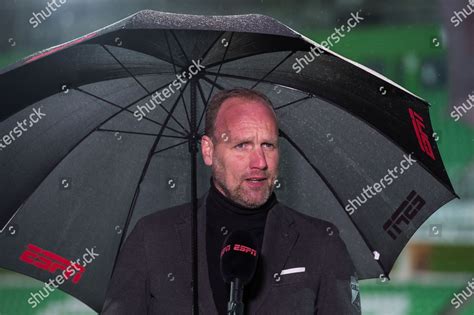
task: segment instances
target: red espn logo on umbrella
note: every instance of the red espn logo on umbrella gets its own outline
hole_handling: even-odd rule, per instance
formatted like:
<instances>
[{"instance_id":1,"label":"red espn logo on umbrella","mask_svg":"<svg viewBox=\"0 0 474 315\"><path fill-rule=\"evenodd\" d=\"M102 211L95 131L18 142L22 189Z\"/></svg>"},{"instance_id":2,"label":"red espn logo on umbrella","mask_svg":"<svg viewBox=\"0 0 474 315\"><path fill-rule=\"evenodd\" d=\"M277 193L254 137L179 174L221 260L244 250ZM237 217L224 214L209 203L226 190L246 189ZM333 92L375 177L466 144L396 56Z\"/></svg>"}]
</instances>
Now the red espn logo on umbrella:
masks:
<instances>
[{"instance_id":1,"label":"red espn logo on umbrella","mask_svg":"<svg viewBox=\"0 0 474 315\"><path fill-rule=\"evenodd\" d=\"M72 283L77 284L85 271L84 267L76 263L74 263L52 252L43 249L37 246L32 244L28 244L26 250L20 255L19 259L24 262L32 265L38 268L54 273L59 269L64 271L64 278L67 279L73 274ZM76 272L67 267L73 267L77 272Z\"/></svg>"},{"instance_id":2,"label":"red espn logo on umbrella","mask_svg":"<svg viewBox=\"0 0 474 315\"><path fill-rule=\"evenodd\" d=\"M408 110L411 118L415 133L419 143L421 150L427 154L431 159L435 160L435 157L428 136L425 132L424 130L425 126L423 122L424 122L422 117L417 113L410 108Z\"/></svg>"}]
</instances>

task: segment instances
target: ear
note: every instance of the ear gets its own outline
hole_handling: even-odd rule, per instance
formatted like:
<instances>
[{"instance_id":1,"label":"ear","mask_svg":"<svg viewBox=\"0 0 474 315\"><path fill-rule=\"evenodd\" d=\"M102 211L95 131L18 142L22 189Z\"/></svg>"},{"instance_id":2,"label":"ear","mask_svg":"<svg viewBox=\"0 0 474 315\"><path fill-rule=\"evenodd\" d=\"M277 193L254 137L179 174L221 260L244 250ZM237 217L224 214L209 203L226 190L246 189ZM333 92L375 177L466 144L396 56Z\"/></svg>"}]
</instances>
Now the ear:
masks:
<instances>
[{"instance_id":1,"label":"ear","mask_svg":"<svg viewBox=\"0 0 474 315\"><path fill-rule=\"evenodd\" d=\"M212 160L214 145L211 138L204 134L201 138L201 151L204 162L207 166L211 166L213 161Z\"/></svg>"}]
</instances>

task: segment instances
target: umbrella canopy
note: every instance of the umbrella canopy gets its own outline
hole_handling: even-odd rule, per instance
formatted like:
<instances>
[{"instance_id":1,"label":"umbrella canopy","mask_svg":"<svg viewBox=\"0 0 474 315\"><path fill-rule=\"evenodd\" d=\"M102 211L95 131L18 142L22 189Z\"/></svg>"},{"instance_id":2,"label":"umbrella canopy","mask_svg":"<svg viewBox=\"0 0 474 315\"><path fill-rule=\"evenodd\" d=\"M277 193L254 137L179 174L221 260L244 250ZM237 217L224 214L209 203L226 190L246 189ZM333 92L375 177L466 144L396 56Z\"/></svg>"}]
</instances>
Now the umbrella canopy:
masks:
<instances>
[{"instance_id":1,"label":"umbrella canopy","mask_svg":"<svg viewBox=\"0 0 474 315\"><path fill-rule=\"evenodd\" d=\"M338 227L361 279L387 276L400 252L416 230L433 212L456 196L432 135L428 104L380 75L325 49L272 18L260 15L220 16L203 16L172 14L153 11L142 11L105 28L65 44L45 50L3 70L0 75L1 100L0 113L0 164L2 168L0 199L0 266L46 282L91 249L100 255L59 288L80 299L97 311L102 307L108 282L121 246L139 218L156 211L194 200L208 189L210 170L204 165L198 152L200 136L204 133L203 116L210 97L219 90L240 87L255 89L265 93L273 102L279 121L281 160L276 193L280 201L301 212L330 221ZM314 46L325 52L317 56L309 54ZM295 70L304 60L304 70Z\"/></svg>"}]
</instances>

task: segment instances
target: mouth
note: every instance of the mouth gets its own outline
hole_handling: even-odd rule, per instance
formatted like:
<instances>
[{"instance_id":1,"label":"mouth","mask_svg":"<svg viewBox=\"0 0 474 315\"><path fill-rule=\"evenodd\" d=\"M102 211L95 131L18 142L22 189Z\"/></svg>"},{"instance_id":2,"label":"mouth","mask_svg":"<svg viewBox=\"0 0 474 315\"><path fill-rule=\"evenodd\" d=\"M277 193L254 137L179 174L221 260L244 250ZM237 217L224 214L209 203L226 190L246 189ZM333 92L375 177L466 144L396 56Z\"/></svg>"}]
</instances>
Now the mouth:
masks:
<instances>
[{"instance_id":1,"label":"mouth","mask_svg":"<svg viewBox=\"0 0 474 315\"><path fill-rule=\"evenodd\" d=\"M266 185L266 182L267 178L265 177L250 177L252 178L247 178L246 181L248 184L248 186L254 189L260 189Z\"/></svg>"},{"instance_id":2,"label":"mouth","mask_svg":"<svg viewBox=\"0 0 474 315\"><path fill-rule=\"evenodd\" d=\"M252 177L245 180L253 182L259 182L264 181L268 178L264 177Z\"/></svg>"}]
</instances>

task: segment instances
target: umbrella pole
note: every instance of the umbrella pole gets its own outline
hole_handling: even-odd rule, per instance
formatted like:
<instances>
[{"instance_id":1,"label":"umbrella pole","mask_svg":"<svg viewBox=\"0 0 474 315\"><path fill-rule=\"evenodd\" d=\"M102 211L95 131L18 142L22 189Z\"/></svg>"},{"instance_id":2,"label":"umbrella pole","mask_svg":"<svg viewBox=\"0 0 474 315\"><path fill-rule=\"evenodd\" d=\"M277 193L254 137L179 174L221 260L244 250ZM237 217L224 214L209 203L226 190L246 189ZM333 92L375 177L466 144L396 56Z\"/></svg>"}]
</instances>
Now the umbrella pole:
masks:
<instances>
[{"instance_id":1,"label":"umbrella pole","mask_svg":"<svg viewBox=\"0 0 474 315\"><path fill-rule=\"evenodd\" d=\"M197 109L196 102L197 98L196 91L196 79L192 78L190 84L190 89L191 107L190 112L191 120L190 118L191 126L190 145L189 147L191 155L191 186L192 208L192 257L192 281L193 303L193 314L197 315L199 314L198 295L198 271L197 238L197 142L198 140L196 122L197 124Z\"/></svg>"}]
</instances>

